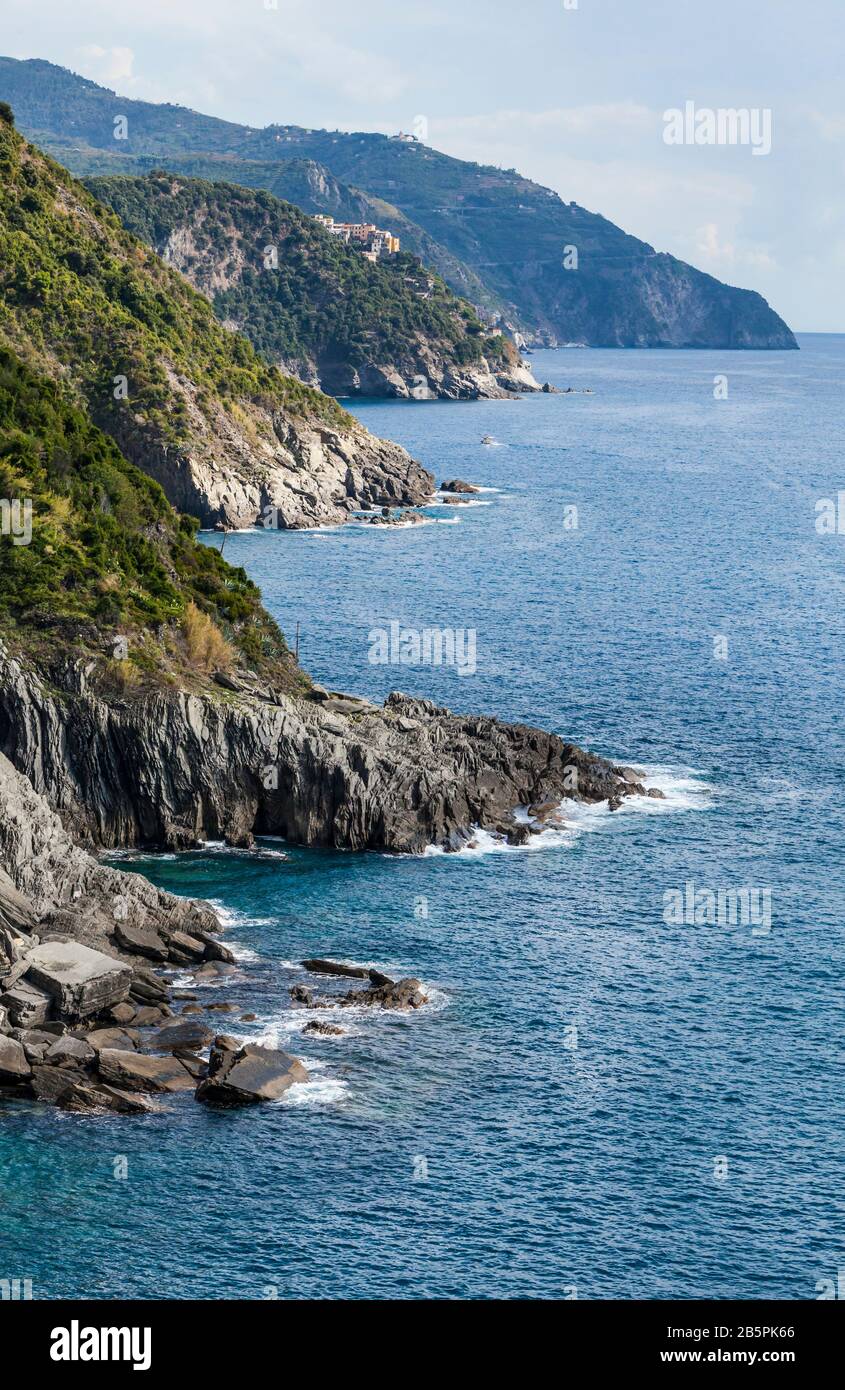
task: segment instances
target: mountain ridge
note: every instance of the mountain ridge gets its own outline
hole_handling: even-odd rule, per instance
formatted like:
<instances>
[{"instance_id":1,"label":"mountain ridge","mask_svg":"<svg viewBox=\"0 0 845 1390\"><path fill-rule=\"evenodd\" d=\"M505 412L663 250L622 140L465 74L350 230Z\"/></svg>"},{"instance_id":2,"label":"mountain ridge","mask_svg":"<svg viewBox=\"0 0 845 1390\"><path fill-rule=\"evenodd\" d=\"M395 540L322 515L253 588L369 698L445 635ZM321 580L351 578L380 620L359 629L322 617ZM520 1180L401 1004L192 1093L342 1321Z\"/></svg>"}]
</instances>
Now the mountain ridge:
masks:
<instances>
[{"instance_id":1,"label":"mountain ridge","mask_svg":"<svg viewBox=\"0 0 845 1390\"><path fill-rule=\"evenodd\" d=\"M254 167L294 159L315 161L341 183L394 205L454 261L446 281L454 286L455 259L482 285L505 323L550 347L569 342L603 347L798 348L793 333L759 294L727 285L620 230L614 224L511 171L467 163L414 142L363 132L347 134L275 124L259 130L171 105L155 105L120 96L41 60L0 59L0 96L19 106L21 124L45 143L85 140L76 152L77 171L91 173L104 151L114 152L115 117L123 116L129 124L124 157L154 157L160 165L187 158L227 157L232 181L251 184L263 174ZM578 270L563 268L564 250L571 246L578 251Z\"/></svg>"}]
</instances>

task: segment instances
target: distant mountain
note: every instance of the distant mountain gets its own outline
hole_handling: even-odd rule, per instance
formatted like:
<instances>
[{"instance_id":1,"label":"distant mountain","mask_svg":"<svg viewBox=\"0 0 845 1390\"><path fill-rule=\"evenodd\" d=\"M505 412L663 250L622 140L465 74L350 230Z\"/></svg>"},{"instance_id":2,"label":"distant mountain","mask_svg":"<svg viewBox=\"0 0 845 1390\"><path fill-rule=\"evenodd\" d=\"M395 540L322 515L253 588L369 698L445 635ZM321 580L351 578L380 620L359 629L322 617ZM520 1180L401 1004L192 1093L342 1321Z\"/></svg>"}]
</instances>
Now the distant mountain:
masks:
<instances>
[{"instance_id":1,"label":"distant mountain","mask_svg":"<svg viewBox=\"0 0 845 1390\"><path fill-rule=\"evenodd\" d=\"M14 105L20 125L32 138L81 173L125 172L154 165L271 189L295 201L292 186L309 182L301 164L316 166L316 182L326 179L325 200L366 197L369 207L394 207L405 221L395 227L412 251L427 237L425 257L457 291L537 341L602 346L761 348L797 348L793 333L758 293L730 287L629 235L606 220L515 173L453 159L416 142L365 133L348 134L275 125L260 131L180 108L133 101L41 60L0 59L0 97ZM566 247L577 250L577 269L564 268ZM116 139L118 117L125 117L127 139Z\"/></svg>"},{"instance_id":2,"label":"distant mountain","mask_svg":"<svg viewBox=\"0 0 845 1390\"><path fill-rule=\"evenodd\" d=\"M35 376L59 381L94 424L114 441L125 458L157 481L173 505L207 524L301 526L341 522L361 506L422 503L432 495L433 478L400 447L375 438L332 399L269 366L246 339L221 327L206 299L121 225L117 218L67 172L18 135L8 106L0 106L0 340Z\"/></svg>"},{"instance_id":3,"label":"distant mountain","mask_svg":"<svg viewBox=\"0 0 845 1390\"><path fill-rule=\"evenodd\" d=\"M469 303L458 298L437 275L424 269L416 258L401 252L374 264L299 209L263 191L160 173L138 178L116 177L87 179L87 187L119 216L124 226L147 243L212 302L218 319L247 336L262 355L284 371L336 395L467 398L494 397L537 387L509 338L486 330Z\"/></svg>"}]
</instances>

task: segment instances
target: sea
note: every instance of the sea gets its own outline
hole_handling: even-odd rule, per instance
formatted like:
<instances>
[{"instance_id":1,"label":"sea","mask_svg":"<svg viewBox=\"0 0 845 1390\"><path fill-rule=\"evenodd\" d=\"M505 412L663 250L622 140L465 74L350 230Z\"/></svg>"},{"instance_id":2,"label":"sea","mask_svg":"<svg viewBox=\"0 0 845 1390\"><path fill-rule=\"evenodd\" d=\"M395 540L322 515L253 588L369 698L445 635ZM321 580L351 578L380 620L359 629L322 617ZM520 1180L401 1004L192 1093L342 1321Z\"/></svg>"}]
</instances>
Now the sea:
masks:
<instances>
[{"instance_id":1,"label":"sea","mask_svg":"<svg viewBox=\"0 0 845 1390\"><path fill-rule=\"evenodd\" d=\"M125 855L116 861L174 892L212 900L238 972L213 986L178 977L205 1002L236 1002L238 1013L218 1015L221 1030L286 1048L304 1061L311 1079L270 1105L220 1113L177 1095L160 1115L129 1119L72 1115L21 1103L0 1106L0 1276L31 1281L33 1298L252 1299L818 1299L845 1269L845 1102L843 1098L845 535L845 337L803 335L800 352L542 350L531 357L535 375L560 391L489 403L352 402L368 428L402 443L443 482L459 477L481 487L466 506L436 501L419 527L230 533L224 553L249 572L315 681L379 701L396 688L452 708L536 724L639 770L666 798L568 810L562 824L516 849L481 834L464 852L406 857L305 849L268 838L251 853L213 844L183 855ZM430 1002L413 1015L348 1010L342 1036L302 1035L309 1013L291 1008L290 985L309 981L299 962L317 954L422 979ZM461 665L381 662L377 635L391 626L471 636L474 660Z\"/></svg>"}]
</instances>

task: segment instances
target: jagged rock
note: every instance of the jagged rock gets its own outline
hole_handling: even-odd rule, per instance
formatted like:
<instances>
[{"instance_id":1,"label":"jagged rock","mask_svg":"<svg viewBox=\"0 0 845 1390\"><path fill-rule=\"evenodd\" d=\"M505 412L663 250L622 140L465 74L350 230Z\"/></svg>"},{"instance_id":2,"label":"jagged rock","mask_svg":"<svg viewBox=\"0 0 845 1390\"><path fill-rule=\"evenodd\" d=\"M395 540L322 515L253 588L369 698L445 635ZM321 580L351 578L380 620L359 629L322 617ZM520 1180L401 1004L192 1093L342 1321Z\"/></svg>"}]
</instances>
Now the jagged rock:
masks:
<instances>
[{"instance_id":1,"label":"jagged rock","mask_svg":"<svg viewBox=\"0 0 845 1390\"><path fill-rule=\"evenodd\" d=\"M79 1018L90 1016L119 1002L127 996L132 976L131 968L119 961L75 942L47 941L28 952L26 979L48 992L53 997L57 1011L66 1017Z\"/></svg>"},{"instance_id":2,"label":"jagged rock","mask_svg":"<svg viewBox=\"0 0 845 1390\"><path fill-rule=\"evenodd\" d=\"M301 1062L284 1052L254 1044L248 1044L235 1051L217 1046L211 1052L208 1077L196 1088L196 1099L205 1103L226 1106L249 1104L278 1099L293 1083L308 1081L308 1074Z\"/></svg>"},{"instance_id":3,"label":"jagged rock","mask_svg":"<svg viewBox=\"0 0 845 1390\"><path fill-rule=\"evenodd\" d=\"M420 853L432 844L446 848L474 827L489 828L511 815L516 806L573 798L599 803L628 788L611 764L540 730L487 718L457 716L431 702L393 693L382 710L368 705L348 720L325 709L325 703L280 695L274 706L245 694L228 702L182 692L151 695L111 704L87 693L60 700L30 671L26 672L0 650L0 719L5 748L22 771L36 778L77 834L103 846L195 844L260 829L302 844ZM72 874L52 859L46 876L51 904L76 880L101 909L114 873L115 891L130 900L143 922L201 939L190 923L190 908L145 884L147 897L138 897L143 878L109 870L70 847ZM27 895L35 890L25 845L12 844L15 883ZM260 772L269 760L279 771L276 785L264 786ZM0 793L15 774L0 762ZM44 748L62 748L62 758L45 757ZM44 803L25 782L29 794L48 816ZM0 851L6 864L4 831L0 826ZM208 933L215 931L214 917L206 911Z\"/></svg>"},{"instance_id":4,"label":"jagged rock","mask_svg":"<svg viewBox=\"0 0 845 1390\"><path fill-rule=\"evenodd\" d=\"M335 1036L344 1035L346 1030L322 1021L314 1020L306 1024L302 1030L303 1034L317 1034L329 1036Z\"/></svg>"},{"instance_id":5,"label":"jagged rock","mask_svg":"<svg viewBox=\"0 0 845 1390\"><path fill-rule=\"evenodd\" d=\"M0 1036L0 1084L7 1086L22 1083L28 1080L31 1075L31 1069L23 1045L11 1037Z\"/></svg>"},{"instance_id":6,"label":"jagged rock","mask_svg":"<svg viewBox=\"0 0 845 1390\"><path fill-rule=\"evenodd\" d=\"M20 980L0 997L0 1002L7 1011L9 1019L14 1026L25 1028L34 1027L45 1022L52 1011L53 1003L51 995L28 980Z\"/></svg>"},{"instance_id":7,"label":"jagged rock","mask_svg":"<svg viewBox=\"0 0 845 1390\"><path fill-rule=\"evenodd\" d=\"M465 493L474 494L480 492L480 488L460 479L455 479L441 484L441 492L458 494Z\"/></svg>"},{"instance_id":8,"label":"jagged rock","mask_svg":"<svg viewBox=\"0 0 845 1390\"><path fill-rule=\"evenodd\" d=\"M315 958L301 961L302 967L312 973L361 979L367 979L369 973L367 968L319 958Z\"/></svg>"},{"instance_id":9,"label":"jagged rock","mask_svg":"<svg viewBox=\"0 0 845 1390\"><path fill-rule=\"evenodd\" d=\"M353 1005L364 1005L389 1009L417 1009L428 1002L428 997L423 993L420 980L413 978L406 978L396 982L392 982L386 986L358 991L350 991L338 1001L342 1007Z\"/></svg>"},{"instance_id":10,"label":"jagged rock","mask_svg":"<svg viewBox=\"0 0 845 1390\"><path fill-rule=\"evenodd\" d=\"M101 1078L123 1089L131 1091L160 1091L169 1092L193 1089L193 1079L188 1071L177 1058L169 1057L159 1057L128 1051L104 1049L99 1053L99 1070Z\"/></svg>"},{"instance_id":11,"label":"jagged rock","mask_svg":"<svg viewBox=\"0 0 845 1390\"><path fill-rule=\"evenodd\" d=\"M154 1036L153 1045L161 1051L173 1052L184 1048L195 1051L203 1047L213 1039L213 1032L200 1020L180 1022L167 1026Z\"/></svg>"},{"instance_id":12,"label":"jagged rock","mask_svg":"<svg viewBox=\"0 0 845 1390\"><path fill-rule=\"evenodd\" d=\"M370 969L367 973L371 985L376 988L380 987L391 986L395 983L392 978L375 969Z\"/></svg>"},{"instance_id":13,"label":"jagged rock","mask_svg":"<svg viewBox=\"0 0 845 1390\"><path fill-rule=\"evenodd\" d=\"M168 959L168 946L157 932L151 929L118 922L115 926L114 933L117 943L125 950L133 954L138 954L162 962Z\"/></svg>"},{"instance_id":14,"label":"jagged rock","mask_svg":"<svg viewBox=\"0 0 845 1390\"><path fill-rule=\"evenodd\" d=\"M291 998L294 1002L304 1004L310 1006L313 1002L313 991L305 985L299 984L290 987L289 992Z\"/></svg>"}]
</instances>

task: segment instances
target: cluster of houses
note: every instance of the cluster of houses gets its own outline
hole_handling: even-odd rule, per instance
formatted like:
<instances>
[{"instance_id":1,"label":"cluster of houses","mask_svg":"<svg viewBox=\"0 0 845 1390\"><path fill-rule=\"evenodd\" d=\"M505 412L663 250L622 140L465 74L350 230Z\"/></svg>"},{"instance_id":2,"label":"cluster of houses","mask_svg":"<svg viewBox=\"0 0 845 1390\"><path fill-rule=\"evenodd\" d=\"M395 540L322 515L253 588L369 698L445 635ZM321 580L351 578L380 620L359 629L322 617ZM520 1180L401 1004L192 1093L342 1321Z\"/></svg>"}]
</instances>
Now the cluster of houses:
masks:
<instances>
[{"instance_id":1,"label":"cluster of houses","mask_svg":"<svg viewBox=\"0 0 845 1390\"><path fill-rule=\"evenodd\" d=\"M400 250L400 238L387 231L379 228L372 224L338 223L330 215L318 214L314 217L329 233L358 248L366 258L373 262L396 253Z\"/></svg>"}]
</instances>

